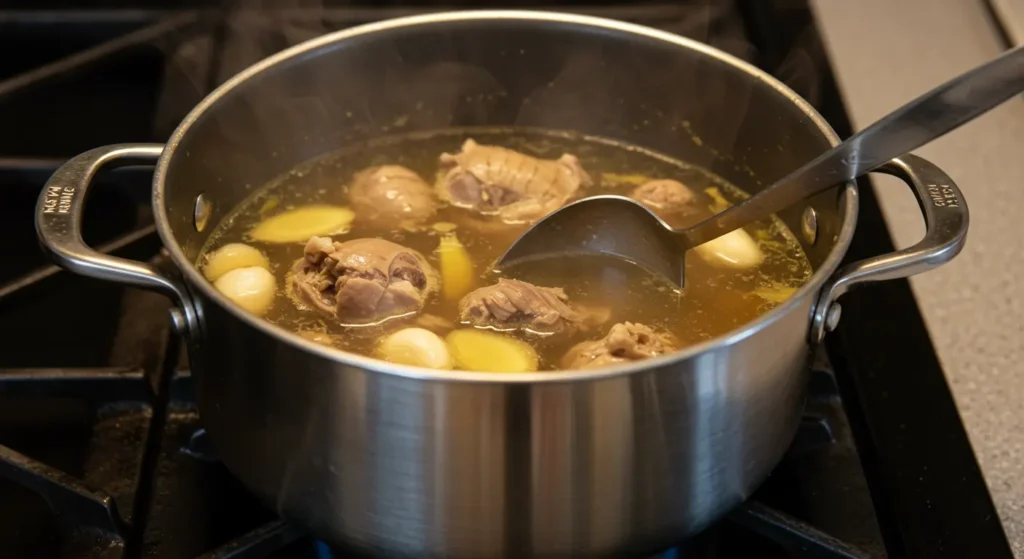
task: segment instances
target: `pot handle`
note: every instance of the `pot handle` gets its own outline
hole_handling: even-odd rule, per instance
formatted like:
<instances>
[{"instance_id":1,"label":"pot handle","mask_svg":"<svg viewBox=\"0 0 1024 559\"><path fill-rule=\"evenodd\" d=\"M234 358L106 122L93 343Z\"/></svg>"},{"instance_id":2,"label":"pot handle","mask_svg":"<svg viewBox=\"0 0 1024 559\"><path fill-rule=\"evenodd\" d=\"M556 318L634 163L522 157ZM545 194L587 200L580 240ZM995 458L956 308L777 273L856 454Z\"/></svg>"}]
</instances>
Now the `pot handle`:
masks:
<instances>
[{"instance_id":1,"label":"pot handle","mask_svg":"<svg viewBox=\"0 0 1024 559\"><path fill-rule=\"evenodd\" d=\"M876 170L902 179L910 187L917 198L925 219L926 229L924 237L915 245L898 251L850 263L840 269L823 287L813 310L810 334L812 344L820 343L826 334L838 325L841 308L836 300L855 285L868 282L902 278L930 270L949 261L959 253L965 244L969 220L968 208L960 190L948 175L927 160L908 154L887 163Z\"/></svg>"},{"instance_id":2,"label":"pot handle","mask_svg":"<svg viewBox=\"0 0 1024 559\"><path fill-rule=\"evenodd\" d=\"M179 305L186 306L187 296L182 286L150 264L126 259L99 252L86 245L81 235L83 213L88 190L96 174L104 167L154 163L164 150L162 144L118 144L92 149L71 159L61 166L49 179L40 194L36 209L36 229L41 245L58 266L84 276L124 283L160 292L173 298Z\"/></svg>"}]
</instances>

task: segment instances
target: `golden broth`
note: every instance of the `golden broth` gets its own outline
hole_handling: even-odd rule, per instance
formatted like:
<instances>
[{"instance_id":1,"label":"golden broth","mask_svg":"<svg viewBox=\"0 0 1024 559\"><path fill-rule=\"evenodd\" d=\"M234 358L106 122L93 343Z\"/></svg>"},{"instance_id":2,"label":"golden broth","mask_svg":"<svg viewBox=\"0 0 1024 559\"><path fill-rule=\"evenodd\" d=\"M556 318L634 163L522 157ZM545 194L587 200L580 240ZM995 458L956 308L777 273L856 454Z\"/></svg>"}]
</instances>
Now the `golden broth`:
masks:
<instances>
[{"instance_id":1,"label":"golden broth","mask_svg":"<svg viewBox=\"0 0 1024 559\"><path fill-rule=\"evenodd\" d=\"M690 225L746 197L743 192L706 170L631 146L572 134L514 129L453 129L381 139L320 158L299 167L258 190L216 228L196 264L203 264L206 252L235 241L249 244L266 253L279 286L277 296L264 318L289 330L328 333L331 345L353 352L371 355L383 334L417 322L409 317L388 320L372 326L346 327L313 310L299 310L287 294L286 275L294 262L303 255L304 243L272 244L255 242L246 235L260 220L282 211L310 204L348 205L348 188L354 174L369 166L391 164L406 166L432 184L437 175L439 154L457 152L464 139L471 137L481 144L504 146L532 156L555 159L564 153L576 154L596 185L579 190L582 196L604 193L625 194L648 179L677 179L697 194L696 212L676 219L673 226ZM581 341L602 338L615 322L639 322L674 335L682 347L729 332L781 303L811 276L812 269L797 240L777 218L746 228L766 257L756 269L738 270L711 264L692 250L686 259L686 289L681 293L636 267L607 257L572 258L516 271L516 278L539 285L565 288L571 306L606 310L608 317L600 325L568 335L542 336L520 331L509 334L529 343L538 351L541 369L555 369L567 349ZM498 278L490 266L528 225L505 225L463 209L440 204L437 214L420 229L391 224L378 227L356 217L347 233L332 236L335 241L377 236L419 251L439 270L437 247L444 233L431 226L438 223L455 224L454 232L473 260L476 288L493 284ZM457 303L435 294L429 298L422 312L458 325ZM445 328L436 329L443 337Z\"/></svg>"}]
</instances>

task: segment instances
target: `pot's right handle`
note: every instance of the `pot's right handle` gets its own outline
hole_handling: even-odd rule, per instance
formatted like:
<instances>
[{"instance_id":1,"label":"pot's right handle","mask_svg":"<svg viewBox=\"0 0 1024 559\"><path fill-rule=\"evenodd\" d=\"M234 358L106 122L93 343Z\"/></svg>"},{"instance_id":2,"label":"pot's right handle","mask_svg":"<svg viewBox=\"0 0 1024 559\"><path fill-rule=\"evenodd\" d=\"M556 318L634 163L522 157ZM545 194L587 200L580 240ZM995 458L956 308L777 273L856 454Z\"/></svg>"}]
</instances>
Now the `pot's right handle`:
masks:
<instances>
[{"instance_id":1,"label":"pot's right handle","mask_svg":"<svg viewBox=\"0 0 1024 559\"><path fill-rule=\"evenodd\" d=\"M848 264L839 270L823 287L813 311L810 335L812 344L820 343L826 333L837 326L840 315L840 307L836 300L854 286L861 283L906 277L932 269L949 261L959 253L965 244L969 220L968 207L959 189L948 175L931 163L920 157L908 154L892 161L876 170L900 178L909 185L917 198L924 215L926 232L922 240L908 248Z\"/></svg>"},{"instance_id":2,"label":"pot's right handle","mask_svg":"<svg viewBox=\"0 0 1024 559\"><path fill-rule=\"evenodd\" d=\"M104 167L154 163L163 152L163 144L120 144L97 148L78 155L65 163L49 179L40 194L36 209L36 229L41 245L59 266L76 273L94 278L129 284L163 293L171 297L185 312L187 323L192 324L195 319L185 288L176 281L149 264L130 260L102 253L89 247L82 238L82 221L87 193L96 174Z\"/></svg>"}]
</instances>

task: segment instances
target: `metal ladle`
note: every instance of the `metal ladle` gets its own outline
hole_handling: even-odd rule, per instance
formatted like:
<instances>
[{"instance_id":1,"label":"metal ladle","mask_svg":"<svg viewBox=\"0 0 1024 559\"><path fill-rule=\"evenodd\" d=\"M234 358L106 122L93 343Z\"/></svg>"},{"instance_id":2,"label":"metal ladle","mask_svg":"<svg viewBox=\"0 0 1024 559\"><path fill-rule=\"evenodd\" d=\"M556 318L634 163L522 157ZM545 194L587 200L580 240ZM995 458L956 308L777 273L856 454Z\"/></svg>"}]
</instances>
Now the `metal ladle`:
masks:
<instances>
[{"instance_id":1,"label":"metal ladle","mask_svg":"<svg viewBox=\"0 0 1024 559\"><path fill-rule=\"evenodd\" d=\"M517 239L498 262L498 269L505 270L524 262L553 257L600 254L621 257L670 280L680 287L684 286L684 259L686 251L774 213L833 186L851 181L939 137L984 113L1024 90L1024 47L1017 47L989 62L952 79L903 106L750 198L694 226L684 229L674 229L641 204L625 196L603 195L588 197L567 205L541 219Z\"/></svg>"}]
</instances>

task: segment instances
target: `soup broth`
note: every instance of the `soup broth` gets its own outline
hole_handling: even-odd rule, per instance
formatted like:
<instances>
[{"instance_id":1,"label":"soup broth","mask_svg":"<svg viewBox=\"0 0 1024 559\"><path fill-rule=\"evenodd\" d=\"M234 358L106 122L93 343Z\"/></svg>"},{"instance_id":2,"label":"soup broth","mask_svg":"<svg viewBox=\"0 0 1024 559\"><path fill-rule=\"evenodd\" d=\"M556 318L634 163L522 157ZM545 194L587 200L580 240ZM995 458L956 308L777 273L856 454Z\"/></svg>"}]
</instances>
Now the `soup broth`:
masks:
<instances>
[{"instance_id":1,"label":"soup broth","mask_svg":"<svg viewBox=\"0 0 1024 559\"><path fill-rule=\"evenodd\" d=\"M415 172L431 186L439 179L439 154L457 152L468 137L480 144L506 147L536 158L557 159L563 154L574 154L593 182L577 191L572 198L605 193L625 194L652 179L672 179L680 182L696 195L689 212L665 217L674 227L691 225L745 198L744 192L708 171L634 146L574 134L511 128L507 129L456 129L391 137L348 148L305 164L263 186L216 227L196 264L202 268L209 252L230 243L245 243L263 252L278 284L265 320L347 351L376 357L382 337L406 326L421 326L443 336L453 329L468 327L460 322L459 301L436 292L429 296L421 312L368 325L350 326L298 302L287 281L294 262L303 257L305 242L261 243L251 235L258 223L283 211L313 204L351 207L348 194L355 174L369 166L401 165ZM536 352L538 369L558 369L565 353L579 342L603 338L614 323L641 323L670 337L676 349L730 332L780 304L810 277L812 269L798 242L779 219L771 219L746 228L764 257L760 264L746 268L732 266L691 250L686 259L686 287L682 292L635 266L610 257L572 257L510 270L516 278L540 286L564 288L569 304L589 317L579 329L551 334L521 328L503 333L529 344ZM511 224L442 202L431 218L417 226L391 220L383 223L362 219L358 211L345 232L330 236L335 241L364 238L382 238L420 252L435 269L440 269L438 249L442 239L455 237L472 264L472 287L492 286L500 276L491 265L530 224Z\"/></svg>"}]
</instances>

